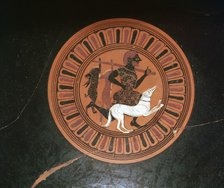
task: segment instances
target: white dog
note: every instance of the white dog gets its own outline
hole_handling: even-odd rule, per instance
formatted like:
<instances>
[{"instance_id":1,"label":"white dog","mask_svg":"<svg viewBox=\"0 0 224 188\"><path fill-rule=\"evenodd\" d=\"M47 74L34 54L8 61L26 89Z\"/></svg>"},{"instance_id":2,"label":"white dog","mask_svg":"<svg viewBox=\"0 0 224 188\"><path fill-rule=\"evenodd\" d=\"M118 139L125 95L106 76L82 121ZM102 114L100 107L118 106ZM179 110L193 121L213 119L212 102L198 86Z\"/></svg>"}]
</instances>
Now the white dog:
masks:
<instances>
[{"instance_id":1,"label":"white dog","mask_svg":"<svg viewBox=\"0 0 224 188\"><path fill-rule=\"evenodd\" d=\"M134 117L147 116L153 113L154 113L164 106L165 105L161 104L161 100L159 100L158 104L154 107L151 110L150 104L150 100L152 95L156 88L156 86L150 88L144 92L143 93L140 99L138 104L134 106L130 106L122 104L116 104L111 107L109 111L108 117L108 121L107 122L103 127L109 127L110 124L112 119L112 115L118 121L117 125L117 129L122 132L125 133L129 133L133 131L134 130L129 130L125 128L124 123L124 115L126 115Z\"/></svg>"}]
</instances>

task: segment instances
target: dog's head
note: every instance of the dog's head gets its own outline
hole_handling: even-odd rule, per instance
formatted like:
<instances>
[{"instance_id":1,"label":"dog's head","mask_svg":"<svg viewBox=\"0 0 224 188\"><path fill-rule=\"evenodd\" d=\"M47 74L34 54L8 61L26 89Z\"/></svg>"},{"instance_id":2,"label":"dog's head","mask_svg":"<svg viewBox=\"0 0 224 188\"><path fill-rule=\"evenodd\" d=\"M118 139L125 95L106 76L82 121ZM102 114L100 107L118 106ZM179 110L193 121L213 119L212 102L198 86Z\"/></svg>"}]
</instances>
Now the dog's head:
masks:
<instances>
[{"instance_id":1,"label":"dog's head","mask_svg":"<svg viewBox=\"0 0 224 188\"><path fill-rule=\"evenodd\" d=\"M143 91L143 96L149 98L151 97L156 88L156 86L155 86L151 88L150 88L144 92Z\"/></svg>"}]
</instances>

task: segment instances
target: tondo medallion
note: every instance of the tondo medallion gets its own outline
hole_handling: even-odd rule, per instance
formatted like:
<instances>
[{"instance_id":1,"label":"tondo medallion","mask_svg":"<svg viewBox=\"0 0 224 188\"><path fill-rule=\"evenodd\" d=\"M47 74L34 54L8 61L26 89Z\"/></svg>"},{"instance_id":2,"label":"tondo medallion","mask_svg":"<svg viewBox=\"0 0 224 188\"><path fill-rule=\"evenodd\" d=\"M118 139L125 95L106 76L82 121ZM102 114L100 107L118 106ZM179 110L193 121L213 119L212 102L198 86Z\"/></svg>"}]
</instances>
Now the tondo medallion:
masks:
<instances>
[{"instance_id":1,"label":"tondo medallion","mask_svg":"<svg viewBox=\"0 0 224 188\"><path fill-rule=\"evenodd\" d=\"M162 152L174 142L180 135L183 131L188 121L193 108L194 98L194 84L192 72L188 61L182 50L171 37L156 27L144 22L138 20L137 19L111 19L98 22L84 28L73 35L64 45L58 53L51 68L48 84L48 98L51 112L58 128L65 138L76 148L82 152L96 159L106 162L124 164L142 161L150 158Z\"/></svg>"}]
</instances>

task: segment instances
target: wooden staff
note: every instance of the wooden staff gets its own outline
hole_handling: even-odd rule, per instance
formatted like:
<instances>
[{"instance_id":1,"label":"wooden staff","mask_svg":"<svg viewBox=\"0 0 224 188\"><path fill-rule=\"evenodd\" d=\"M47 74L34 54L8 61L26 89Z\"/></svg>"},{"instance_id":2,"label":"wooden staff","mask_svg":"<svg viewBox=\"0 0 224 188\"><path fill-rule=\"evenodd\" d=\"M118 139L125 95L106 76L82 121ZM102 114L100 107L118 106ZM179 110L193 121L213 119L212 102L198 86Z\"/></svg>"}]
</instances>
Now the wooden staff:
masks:
<instances>
[{"instance_id":1,"label":"wooden staff","mask_svg":"<svg viewBox=\"0 0 224 188\"><path fill-rule=\"evenodd\" d=\"M91 62L98 63L99 63L107 65L111 65L111 62L101 61L93 61ZM144 70L139 68L135 68L136 71L143 73L146 71ZM122 66L121 64L113 63L113 66L119 67L123 67ZM151 70L150 74L152 75L156 75L156 72L152 72Z\"/></svg>"}]
</instances>

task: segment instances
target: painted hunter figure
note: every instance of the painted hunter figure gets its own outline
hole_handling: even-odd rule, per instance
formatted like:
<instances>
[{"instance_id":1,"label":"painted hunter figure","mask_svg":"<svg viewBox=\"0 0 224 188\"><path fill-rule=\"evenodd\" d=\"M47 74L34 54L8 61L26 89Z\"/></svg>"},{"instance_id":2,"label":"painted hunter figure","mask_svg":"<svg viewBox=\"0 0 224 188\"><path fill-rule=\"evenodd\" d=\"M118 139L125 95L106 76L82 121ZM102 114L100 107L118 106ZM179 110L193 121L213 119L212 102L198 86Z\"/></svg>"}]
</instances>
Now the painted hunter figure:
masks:
<instances>
[{"instance_id":1,"label":"painted hunter figure","mask_svg":"<svg viewBox=\"0 0 224 188\"><path fill-rule=\"evenodd\" d=\"M147 68L142 76L138 79L137 76L136 72L135 67L139 66L141 59L136 51L129 51L125 53L123 58L124 66L117 69L111 72L109 76L109 81L121 87L121 90L120 90L113 95L113 104L123 104L131 106L133 106L137 105L142 94L137 91L136 90L147 76L151 73L151 69ZM132 121L131 120L131 125L136 127L139 128L140 126L137 122L137 117L134 117ZM121 79L120 80L119 82L117 78Z\"/></svg>"},{"instance_id":2,"label":"painted hunter figure","mask_svg":"<svg viewBox=\"0 0 224 188\"><path fill-rule=\"evenodd\" d=\"M93 113L95 114L97 109L101 114L100 119L101 123L103 115L108 121L107 127L110 122L116 119L115 117L108 119L110 116L110 111L113 106L117 104L132 107L138 111L139 110L136 105L142 102L141 98L144 95L136 90L141 84L144 80L149 74L155 75L154 71L153 73L147 66L147 68L139 79L136 72L137 67L140 63L142 61L137 52L132 50L126 52L123 57L123 61L124 65L118 67L117 69L113 70L113 63L110 72L105 73L100 76L102 70L101 66L106 62L99 61L99 67L96 67L90 70L85 76L87 78L87 82L83 85L87 88L88 86L87 94L83 95L86 97L89 97L91 101L87 104L86 109L87 114L89 113L87 108L91 108ZM103 89L102 102L103 106L98 106L96 103L97 95L97 91L99 78L105 80L105 88ZM111 84L114 84L120 87L121 89L113 94L113 101L110 105L110 96ZM133 118L129 125L139 128L142 126L137 123L137 118L141 116L135 113L132 115L130 114ZM161 99L156 107L147 113L148 114L158 111L162 106ZM151 89L150 95L148 100L143 102L150 102L150 98L155 89ZM150 110L150 104L147 103L147 110Z\"/></svg>"}]
</instances>

